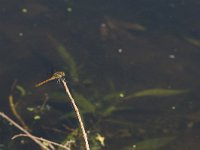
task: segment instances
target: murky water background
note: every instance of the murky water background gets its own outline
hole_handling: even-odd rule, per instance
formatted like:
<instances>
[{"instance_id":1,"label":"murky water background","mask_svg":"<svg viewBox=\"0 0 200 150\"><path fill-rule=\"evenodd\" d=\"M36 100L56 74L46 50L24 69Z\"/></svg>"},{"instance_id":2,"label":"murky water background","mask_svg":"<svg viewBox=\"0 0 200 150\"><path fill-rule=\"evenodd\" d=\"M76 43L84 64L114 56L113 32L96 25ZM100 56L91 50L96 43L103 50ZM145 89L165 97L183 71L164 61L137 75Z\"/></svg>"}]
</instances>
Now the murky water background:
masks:
<instances>
[{"instance_id":1,"label":"murky water background","mask_svg":"<svg viewBox=\"0 0 200 150\"><path fill-rule=\"evenodd\" d=\"M78 125L69 101L65 94L62 86L53 81L39 88L34 88L35 84L51 76L52 71L64 71L67 75L66 79L79 107L85 122L86 128L89 132L90 145L93 150L103 149L108 150L168 150L198 150L200 137L200 108L199 98L200 72L199 68L200 62L200 31L199 10L200 2L193 0L188 1L184 0L166 1L143 0L138 2L130 0L86 1L61 0L57 1L50 0L40 1L11 1L1 0L0 5L0 101L0 109L20 124L18 120L10 107L9 95L13 97L15 108L23 120L34 135L40 136L60 143L73 137L78 142L74 149L83 149L81 134L77 134ZM0 149L11 149L15 150L30 149L41 149L27 138L19 138L11 141L12 136L21 133L4 120L0 118Z\"/></svg>"}]
</instances>

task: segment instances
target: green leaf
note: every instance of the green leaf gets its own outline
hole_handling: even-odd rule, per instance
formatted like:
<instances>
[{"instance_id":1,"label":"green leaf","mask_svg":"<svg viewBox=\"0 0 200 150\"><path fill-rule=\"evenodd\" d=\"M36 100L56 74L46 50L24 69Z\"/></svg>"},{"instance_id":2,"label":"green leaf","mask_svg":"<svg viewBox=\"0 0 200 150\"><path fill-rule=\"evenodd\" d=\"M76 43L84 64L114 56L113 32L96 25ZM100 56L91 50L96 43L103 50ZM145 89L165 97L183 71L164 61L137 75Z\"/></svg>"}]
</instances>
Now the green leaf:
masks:
<instances>
[{"instance_id":1,"label":"green leaf","mask_svg":"<svg viewBox=\"0 0 200 150\"><path fill-rule=\"evenodd\" d=\"M121 92L114 92L104 96L103 99L104 100L106 101L111 100L116 100L121 99L125 96L124 92L120 91Z\"/></svg>"},{"instance_id":2,"label":"green leaf","mask_svg":"<svg viewBox=\"0 0 200 150\"><path fill-rule=\"evenodd\" d=\"M108 116L112 114L113 112L117 110L118 109L114 106L111 106L109 107L102 112L103 117L104 116Z\"/></svg>"},{"instance_id":3,"label":"green leaf","mask_svg":"<svg viewBox=\"0 0 200 150\"><path fill-rule=\"evenodd\" d=\"M78 134L79 129L78 131L78 129L74 129L71 133L67 135L65 139L61 142L61 145L64 145L68 147L69 149L69 150L72 148L69 148L75 145L76 145L76 141ZM58 147L58 150L66 150L66 148Z\"/></svg>"},{"instance_id":4,"label":"green leaf","mask_svg":"<svg viewBox=\"0 0 200 150\"><path fill-rule=\"evenodd\" d=\"M49 95L50 101L52 99L56 101L58 104L59 102L62 103L64 102L65 104L68 99L68 97L65 92L56 91L54 92L49 93Z\"/></svg>"},{"instance_id":5,"label":"green leaf","mask_svg":"<svg viewBox=\"0 0 200 150\"><path fill-rule=\"evenodd\" d=\"M75 101L75 102L81 110L81 113L85 112L84 113L94 112L95 110L95 106L87 99L82 95L76 92L73 92L72 95ZM56 99L55 102L62 103L66 103L67 101L70 102L69 98L67 94L62 92L52 92L49 97L52 99Z\"/></svg>"},{"instance_id":6,"label":"green leaf","mask_svg":"<svg viewBox=\"0 0 200 150\"><path fill-rule=\"evenodd\" d=\"M60 56L69 70L70 75L75 81L78 80L79 77L78 72L78 68L76 63L73 57L70 52L63 44L58 41L52 36L50 34L48 38L53 42L51 43L54 43L56 47L56 49L57 51Z\"/></svg>"},{"instance_id":7,"label":"green leaf","mask_svg":"<svg viewBox=\"0 0 200 150\"><path fill-rule=\"evenodd\" d=\"M134 108L130 105L131 106L126 106L120 105L122 106L118 105L110 105L103 107L99 110L98 109L98 113L99 113L104 116L108 116L111 115L116 112L125 111L132 111L133 109Z\"/></svg>"},{"instance_id":8,"label":"green leaf","mask_svg":"<svg viewBox=\"0 0 200 150\"><path fill-rule=\"evenodd\" d=\"M16 85L16 89L20 92L21 96L25 96L26 95L26 91L25 88L20 85Z\"/></svg>"},{"instance_id":9,"label":"green leaf","mask_svg":"<svg viewBox=\"0 0 200 150\"><path fill-rule=\"evenodd\" d=\"M34 120L40 120L42 118L38 115L35 115L34 118Z\"/></svg>"},{"instance_id":10,"label":"green leaf","mask_svg":"<svg viewBox=\"0 0 200 150\"><path fill-rule=\"evenodd\" d=\"M88 100L82 95L76 92L72 92L74 93L72 94L78 106L79 107L85 112L94 112L95 110L95 106Z\"/></svg>"},{"instance_id":11,"label":"green leaf","mask_svg":"<svg viewBox=\"0 0 200 150\"><path fill-rule=\"evenodd\" d=\"M189 43L195 46L200 47L200 39L198 39L190 37L184 37L185 40Z\"/></svg>"},{"instance_id":12,"label":"green leaf","mask_svg":"<svg viewBox=\"0 0 200 150\"><path fill-rule=\"evenodd\" d=\"M183 89L184 90L178 89L146 89L148 90L143 90L132 94L127 96L127 97L124 98L126 99L140 97L153 96L158 96L156 97L160 96L159 97L169 96L181 94L188 92L190 90L187 90Z\"/></svg>"}]
</instances>

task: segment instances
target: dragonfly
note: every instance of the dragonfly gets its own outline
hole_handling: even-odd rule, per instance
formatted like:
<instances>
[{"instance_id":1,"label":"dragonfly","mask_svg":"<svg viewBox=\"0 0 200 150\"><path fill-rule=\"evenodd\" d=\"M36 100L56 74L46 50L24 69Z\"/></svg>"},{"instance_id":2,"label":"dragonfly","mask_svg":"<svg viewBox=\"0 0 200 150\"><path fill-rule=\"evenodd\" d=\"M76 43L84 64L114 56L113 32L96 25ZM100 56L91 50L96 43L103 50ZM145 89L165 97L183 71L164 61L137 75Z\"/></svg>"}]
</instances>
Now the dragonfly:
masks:
<instances>
[{"instance_id":1,"label":"dragonfly","mask_svg":"<svg viewBox=\"0 0 200 150\"><path fill-rule=\"evenodd\" d=\"M35 85L35 87L38 87L42 85L47 83L47 82L57 79L58 81L62 80L65 75L66 74L62 71L57 71L59 72L56 72L49 78L48 79L41 82Z\"/></svg>"}]
</instances>

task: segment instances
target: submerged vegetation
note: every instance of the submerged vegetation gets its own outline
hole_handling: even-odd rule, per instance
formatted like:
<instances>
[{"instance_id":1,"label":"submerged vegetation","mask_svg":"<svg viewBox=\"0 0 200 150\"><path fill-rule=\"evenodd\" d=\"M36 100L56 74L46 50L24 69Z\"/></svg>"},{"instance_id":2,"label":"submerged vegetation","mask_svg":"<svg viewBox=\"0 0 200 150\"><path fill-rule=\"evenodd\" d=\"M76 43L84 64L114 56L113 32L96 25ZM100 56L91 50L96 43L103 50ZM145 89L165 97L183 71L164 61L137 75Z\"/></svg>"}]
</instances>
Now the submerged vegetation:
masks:
<instances>
[{"instance_id":1,"label":"submerged vegetation","mask_svg":"<svg viewBox=\"0 0 200 150\"><path fill-rule=\"evenodd\" d=\"M165 14L157 14L154 5L143 10L137 8L129 10L128 14L137 14L137 18L129 16L121 17L116 13L106 14L106 9L115 10L123 9L113 9L114 3L109 7L103 8L103 14L98 10L94 9L97 5L95 1L95 7L89 8L89 13L84 13L88 6L92 6L94 2L87 3L83 2L84 7L72 9L72 1L60 1L63 5L64 12L59 12L57 6L47 6L46 1L41 4L38 0L36 6L28 3L21 8L18 13L6 8L1 9L3 16L10 13L14 16L3 18L6 23L1 25L2 29L2 41L9 44L9 48L14 51L9 56L5 45L5 57L2 53L2 61L7 61L9 66L14 64L12 69L1 63L1 78L3 89L10 89L5 92L7 101L2 98L3 104L1 116L6 119L4 112L11 118L7 118L11 124L15 125L19 124L18 129L25 130L25 134L20 134L16 129L1 118L0 143L0 149L11 149L15 150L22 149L53 149L53 143L44 139L49 139L56 142L59 150L80 150L85 149L85 143L82 136L87 134L91 150L161 150L170 149L169 144L173 145L181 137L185 138L180 142L193 140L193 133L190 133L191 129L198 130L200 119L198 102L199 52L200 42L198 36L194 37L190 34L176 36L165 32L175 28L171 24L176 24L172 19L177 17L170 16L170 25L166 21ZM38 89L33 88L35 83L40 80L35 72L45 76L41 71L53 64L66 74L66 81L80 111L79 121L84 123L86 131L80 128L76 113L74 113L70 100L62 89L62 85L50 83ZM6 18L13 18L21 16L26 22L22 25L12 22L6 22ZM29 140L27 136L39 143L40 147L32 146L33 142ZM150 18L146 22L142 19L152 15L158 18ZM163 18L165 26L160 22L154 22ZM175 10L175 4L166 5ZM80 18L76 17L77 11L80 9ZM66 7L65 3L70 3L70 7ZM15 77L16 79L11 86L10 84ZM8 26L10 30L3 31ZM37 87L47 82L41 82ZM38 53L42 58L38 59ZM58 78L49 78L53 80ZM194 64L189 61L193 60Z\"/></svg>"},{"instance_id":2,"label":"submerged vegetation","mask_svg":"<svg viewBox=\"0 0 200 150\"><path fill-rule=\"evenodd\" d=\"M150 89L144 90L131 94L127 96L126 95L126 99L136 98L140 97L155 96L161 97L168 96L178 95L183 94L189 92L188 90L182 89L183 90L177 89L159 89L155 88L157 89Z\"/></svg>"},{"instance_id":3,"label":"submerged vegetation","mask_svg":"<svg viewBox=\"0 0 200 150\"><path fill-rule=\"evenodd\" d=\"M159 138L155 138L149 139L136 143L136 144L129 147L125 148L125 150L131 150L135 148L135 149L140 150L158 150L166 145L175 139L175 137L163 137Z\"/></svg>"},{"instance_id":4,"label":"submerged vegetation","mask_svg":"<svg viewBox=\"0 0 200 150\"><path fill-rule=\"evenodd\" d=\"M90 128L89 139L91 143L91 149L95 150L99 150L106 146L106 140L105 136L110 136L111 140L117 134L118 138L123 138L123 136L132 137L132 134L125 132L130 132L125 128L134 128L134 130L140 129L143 126L139 123L135 122L124 122L124 118L112 119L116 114L121 113L125 114L128 110L127 116L132 111L134 111L134 107L125 104L126 102L130 102L139 98L157 97L161 99L164 97L170 97L183 94L189 93L189 89L165 89L161 88L143 89L143 90L131 93L126 93L126 91L116 91L114 83L110 89L106 93L102 94L98 89L93 88L90 94L86 95L74 89L72 92L78 106L84 119L84 120L88 120L84 123ZM49 116L47 114L56 112L57 117L52 120L59 122L69 122L73 121L76 116L73 112L67 110L66 99L65 92L56 90L49 93L44 94L43 102L38 105L32 104L24 104L27 103L24 99L31 96L30 92L26 89L20 85L14 85L14 90L18 91L20 95L20 100L14 102L13 95L9 96L9 101L12 113L17 119L24 129L31 131L37 130L30 125L38 122L41 126L42 124L41 120L52 119L51 115ZM79 70L75 61L73 57L67 49L53 37L49 35L49 38L56 47L58 54L64 62L65 66L68 70L69 74L74 80L79 81ZM67 125L65 125L69 131L65 136L61 143L68 143L71 150L73 150L73 147L79 149L84 147L80 137L80 131L77 125L70 127ZM171 141L175 139L175 137L163 137L161 138L151 138L142 142L134 143L138 150L154 149L158 149L166 145ZM109 131L104 131L103 127L105 123L111 126L120 127L116 133L112 135L109 135ZM25 117L22 112L29 112L32 117L32 123L25 124ZM59 132L63 132L61 127L52 126L46 126L52 130L58 130ZM58 105L60 104L64 106L66 105L66 109L61 110L56 108L53 104ZM132 149L132 148L125 146L125 150ZM135 135L140 136L141 133L134 133ZM62 146L59 150L63 150ZM49 118L45 118L48 116Z\"/></svg>"},{"instance_id":5,"label":"submerged vegetation","mask_svg":"<svg viewBox=\"0 0 200 150\"><path fill-rule=\"evenodd\" d=\"M66 67L63 69L68 70L70 77L75 81L77 81L79 78L78 67L73 57L67 48L62 44L56 40L53 36L49 35L48 37L51 42L54 45L57 52L60 58L63 62L63 65Z\"/></svg>"}]
</instances>

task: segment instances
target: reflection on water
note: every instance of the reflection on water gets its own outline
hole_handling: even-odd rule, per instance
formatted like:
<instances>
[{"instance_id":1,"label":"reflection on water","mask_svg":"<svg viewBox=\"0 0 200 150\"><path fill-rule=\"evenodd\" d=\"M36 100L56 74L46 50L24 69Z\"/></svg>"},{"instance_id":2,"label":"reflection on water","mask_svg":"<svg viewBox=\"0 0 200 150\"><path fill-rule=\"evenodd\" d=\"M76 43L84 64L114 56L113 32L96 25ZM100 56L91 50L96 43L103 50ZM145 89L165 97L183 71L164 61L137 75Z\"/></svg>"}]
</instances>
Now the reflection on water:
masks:
<instances>
[{"instance_id":1,"label":"reflection on water","mask_svg":"<svg viewBox=\"0 0 200 150\"><path fill-rule=\"evenodd\" d=\"M198 143L199 119L199 63L199 20L195 17L199 12L198 2L194 0L189 2L181 1L167 2L159 2L149 1L148 6L145 1L135 1L117 2L113 1L99 2L86 1L82 2L68 1L46 1L8 2L4 0L0 2L0 16L1 20L0 27L0 39L1 47L0 64L1 68L0 72L1 110L17 120L16 114L10 109L8 100L9 94L13 99L13 108L31 130L33 134L57 141L64 142L72 139L77 141L73 149L80 149L84 146L81 140L77 122L71 107L61 86L53 82L39 89L34 88L35 82L45 78L49 68L53 65L56 69L65 71L66 78L84 118L86 126L89 131L90 146L94 149L123 149L127 150L132 149L152 150L179 149L185 150L189 147L200 147ZM1 119L0 141L0 149L30 149L30 145L35 149L32 142L26 138L13 141L9 138L19 132Z\"/></svg>"}]
</instances>

